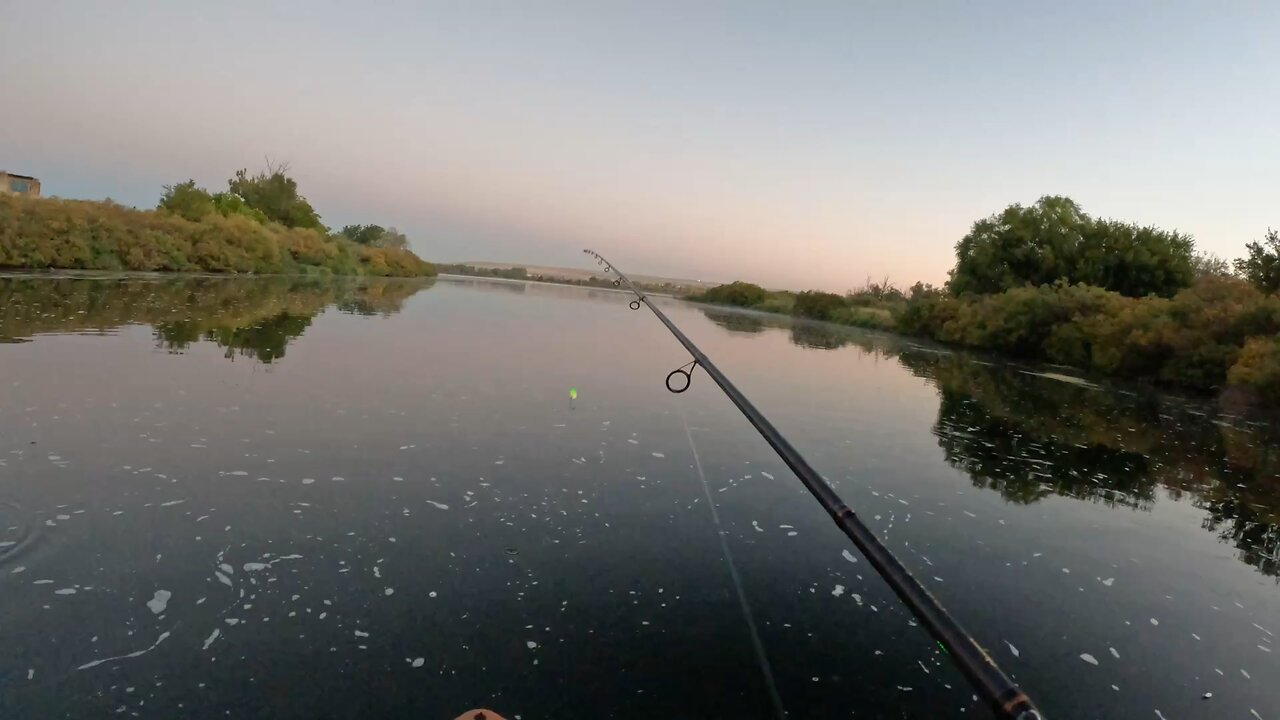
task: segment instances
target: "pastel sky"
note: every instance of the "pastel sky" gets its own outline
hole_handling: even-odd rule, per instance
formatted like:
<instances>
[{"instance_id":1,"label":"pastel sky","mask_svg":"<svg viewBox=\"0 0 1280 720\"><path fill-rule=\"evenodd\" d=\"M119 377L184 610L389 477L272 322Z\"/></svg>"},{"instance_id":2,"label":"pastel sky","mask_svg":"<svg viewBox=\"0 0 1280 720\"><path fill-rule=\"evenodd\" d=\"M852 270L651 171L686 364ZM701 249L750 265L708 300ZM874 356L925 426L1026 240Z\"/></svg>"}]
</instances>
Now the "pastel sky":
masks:
<instances>
[{"instance_id":1,"label":"pastel sky","mask_svg":"<svg viewBox=\"0 0 1280 720\"><path fill-rule=\"evenodd\" d=\"M1256 2L622 2L601 1L319 2L8 0L0 14L0 168L39 175L47 193L153 207L162 185L190 177L219 190L234 169L285 160L328 225L371 221L399 227L427 259L585 265L578 249L591 245L631 272L841 290L884 275L901 284L945 280L956 242L977 218L1045 194L1069 194L1091 213L1188 231L1204 249L1232 258L1280 217L1280 3Z\"/></svg>"}]
</instances>

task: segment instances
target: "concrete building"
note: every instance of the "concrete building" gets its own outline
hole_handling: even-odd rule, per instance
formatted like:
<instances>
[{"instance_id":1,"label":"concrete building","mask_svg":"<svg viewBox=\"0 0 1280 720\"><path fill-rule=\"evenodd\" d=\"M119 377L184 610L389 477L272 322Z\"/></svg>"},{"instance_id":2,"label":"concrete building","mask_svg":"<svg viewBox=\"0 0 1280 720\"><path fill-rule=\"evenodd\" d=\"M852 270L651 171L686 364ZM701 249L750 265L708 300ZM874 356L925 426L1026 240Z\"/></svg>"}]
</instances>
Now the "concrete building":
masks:
<instances>
[{"instance_id":1,"label":"concrete building","mask_svg":"<svg viewBox=\"0 0 1280 720\"><path fill-rule=\"evenodd\" d=\"M41 190L40 181L34 177L16 174L0 170L0 194L11 194L24 195L32 197L39 197Z\"/></svg>"}]
</instances>

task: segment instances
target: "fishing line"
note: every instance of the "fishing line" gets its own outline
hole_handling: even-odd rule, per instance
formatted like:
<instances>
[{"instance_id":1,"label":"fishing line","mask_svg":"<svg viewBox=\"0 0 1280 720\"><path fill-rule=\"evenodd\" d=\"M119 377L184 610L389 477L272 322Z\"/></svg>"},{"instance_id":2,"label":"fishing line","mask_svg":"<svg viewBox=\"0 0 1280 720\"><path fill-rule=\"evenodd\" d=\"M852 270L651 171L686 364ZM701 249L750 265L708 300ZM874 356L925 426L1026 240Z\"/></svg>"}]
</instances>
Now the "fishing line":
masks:
<instances>
[{"instance_id":1,"label":"fishing line","mask_svg":"<svg viewBox=\"0 0 1280 720\"><path fill-rule=\"evenodd\" d=\"M779 720L785 720L786 712L769 662L738 572L707 481L683 406L681 406L681 416L692 453L697 473L702 485L723 553L751 639L753 647L773 705Z\"/></svg>"},{"instance_id":2,"label":"fishing line","mask_svg":"<svg viewBox=\"0 0 1280 720\"><path fill-rule=\"evenodd\" d=\"M629 305L635 311L645 304L694 359L667 377L668 390L682 393L692 381L692 372L701 367L773 449L899 598L941 646L996 717L1006 720L1043 720L1043 716L1028 696L998 667L994 660L860 519L798 451L700 349L624 274L596 252L587 249L583 252L595 258L607 273L616 273L615 288L624 283L635 298Z\"/></svg>"}]
</instances>

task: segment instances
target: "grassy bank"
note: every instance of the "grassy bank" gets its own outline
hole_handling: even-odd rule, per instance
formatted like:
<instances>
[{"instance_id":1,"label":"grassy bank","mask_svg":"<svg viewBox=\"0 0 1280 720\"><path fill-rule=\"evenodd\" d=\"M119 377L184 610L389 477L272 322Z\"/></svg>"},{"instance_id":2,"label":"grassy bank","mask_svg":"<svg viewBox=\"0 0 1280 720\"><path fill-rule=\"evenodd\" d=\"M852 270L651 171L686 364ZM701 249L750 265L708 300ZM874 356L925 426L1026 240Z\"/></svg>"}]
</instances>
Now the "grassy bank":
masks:
<instances>
[{"instance_id":1,"label":"grassy bank","mask_svg":"<svg viewBox=\"0 0 1280 720\"><path fill-rule=\"evenodd\" d=\"M100 202L0 195L0 268L109 270L244 273L358 275L391 276L434 276L434 267L405 249L366 247L315 228L293 228L239 214L211 213L195 221L164 210L138 210L107 201Z\"/></svg>"}]
</instances>

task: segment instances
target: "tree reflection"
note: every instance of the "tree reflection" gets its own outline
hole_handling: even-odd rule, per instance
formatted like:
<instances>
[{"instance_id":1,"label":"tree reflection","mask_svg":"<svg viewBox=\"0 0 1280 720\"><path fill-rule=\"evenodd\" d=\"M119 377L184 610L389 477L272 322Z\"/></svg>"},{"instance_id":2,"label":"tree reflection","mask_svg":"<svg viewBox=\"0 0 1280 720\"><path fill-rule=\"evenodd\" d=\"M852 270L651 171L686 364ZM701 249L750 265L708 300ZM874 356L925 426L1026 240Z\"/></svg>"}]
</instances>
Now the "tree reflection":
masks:
<instances>
[{"instance_id":1,"label":"tree reflection","mask_svg":"<svg viewBox=\"0 0 1280 720\"><path fill-rule=\"evenodd\" d=\"M1111 506L1146 511L1156 504L1159 489L1176 498L1186 496L1207 514L1202 526L1238 549L1238 557L1268 575L1280 576L1280 436L1274 424L1224 420L1192 404L1154 395L1126 394L1054 381L1014 368L978 364L965 357L906 349L897 359L914 373L932 380L939 390L940 406L934 429L947 462L968 474L975 486L995 491L1010 502L1033 503L1053 494Z\"/></svg>"},{"instance_id":2,"label":"tree reflection","mask_svg":"<svg viewBox=\"0 0 1280 720\"><path fill-rule=\"evenodd\" d=\"M715 324L731 332L754 334L762 332L766 327L764 320L757 316L739 312L709 308L701 308L705 316Z\"/></svg>"},{"instance_id":3,"label":"tree reflection","mask_svg":"<svg viewBox=\"0 0 1280 720\"><path fill-rule=\"evenodd\" d=\"M796 320L791 324L790 337L792 343L805 348L830 350L844 347L852 342L850 333L841 328L820 323Z\"/></svg>"},{"instance_id":4,"label":"tree reflection","mask_svg":"<svg viewBox=\"0 0 1280 720\"><path fill-rule=\"evenodd\" d=\"M1221 408L1152 392L1123 392L1069 382L1066 376L1041 373L1032 368L990 363L897 337L776 316L750 315L729 309L701 309L711 321L733 332L743 320L753 321L751 333L773 328L789 333L792 343L805 348L833 350L852 345L871 354L894 358L914 375L928 380L939 392L939 411L933 429L946 462L967 475L976 487L997 492L1008 502L1031 504L1052 496L1068 497L1122 510L1150 511L1162 495L1188 501L1205 512L1203 528L1237 549L1237 557L1267 575L1280 577L1280 424L1272 417L1249 422L1223 397Z\"/></svg>"},{"instance_id":5,"label":"tree reflection","mask_svg":"<svg viewBox=\"0 0 1280 720\"><path fill-rule=\"evenodd\" d=\"M417 280L343 278L321 279L294 277L240 278L115 278L111 279L0 277L0 342L23 342L37 335L56 333L108 332L127 325L150 324L158 347L179 354L198 342L210 342L224 349L226 358L246 357L268 364L284 358L288 343L308 329L314 317L329 307L356 314L388 316L400 311L407 298L433 284Z\"/></svg>"}]
</instances>

